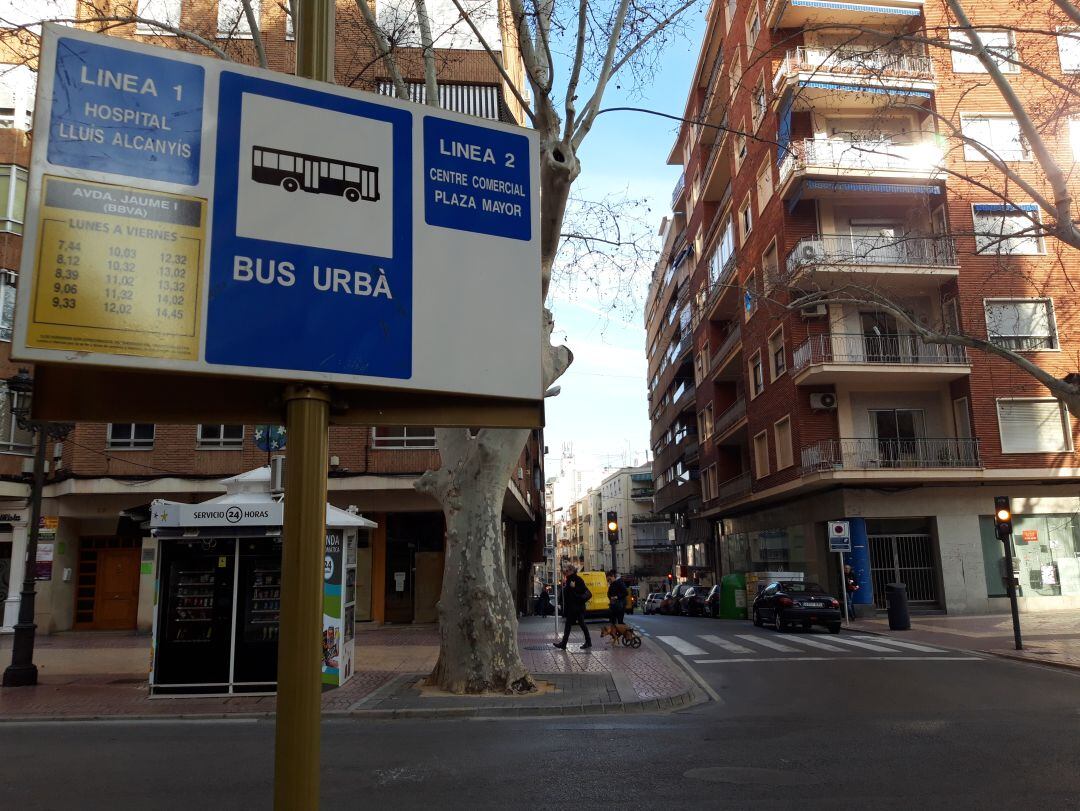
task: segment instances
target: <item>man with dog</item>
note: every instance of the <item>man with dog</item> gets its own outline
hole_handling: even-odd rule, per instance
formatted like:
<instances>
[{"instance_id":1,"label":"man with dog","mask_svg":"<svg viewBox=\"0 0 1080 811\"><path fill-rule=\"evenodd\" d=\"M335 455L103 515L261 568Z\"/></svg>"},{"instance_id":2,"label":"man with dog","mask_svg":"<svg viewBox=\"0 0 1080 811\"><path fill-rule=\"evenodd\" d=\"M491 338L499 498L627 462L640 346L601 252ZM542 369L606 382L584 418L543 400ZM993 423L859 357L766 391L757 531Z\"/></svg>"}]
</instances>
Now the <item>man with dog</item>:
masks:
<instances>
[{"instance_id":1,"label":"man with dog","mask_svg":"<svg viewBox=\"0 0 1080 811\"><path fill-rule=\"evenodd\" d=\"M573 624L578 624L583 632L585 641L581 648L587 649L592 647L591 637L585 621L586 606L592 595L584 581L577 573L577 568L569 564L564 564L563 568L564 580L562 588L562 601L565 618L564 632L562 641L553 643L554 648L566 649Z\"/></svg>"},{"instance_id":2,"label":"man with dog","mask_svg":"<svg viewBox=\"0 0 1080 811\"><path fill-rule=\"evenodd\" d=\"M619 626L624 624L625 614L629 592L628 588L616 571L612 569L607 572L607 577L609 585L608 591L609 607L612 625Z\"/></svg>"}]
</instances>

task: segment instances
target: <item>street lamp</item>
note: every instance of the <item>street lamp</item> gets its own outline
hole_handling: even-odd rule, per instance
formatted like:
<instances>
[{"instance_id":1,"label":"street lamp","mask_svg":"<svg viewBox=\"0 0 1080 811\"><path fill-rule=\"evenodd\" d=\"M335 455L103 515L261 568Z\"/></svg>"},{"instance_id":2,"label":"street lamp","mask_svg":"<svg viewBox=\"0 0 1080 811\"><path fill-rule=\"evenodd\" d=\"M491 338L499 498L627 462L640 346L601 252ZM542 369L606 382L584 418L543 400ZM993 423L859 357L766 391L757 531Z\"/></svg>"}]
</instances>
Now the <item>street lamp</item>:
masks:
<instances>
[{"instance_id":1,"label":"street lamp","mask_svg":"<svg viewBox=\"0 0 1080 811\"><path fill-rule=\"evenodd\" d=\"M63 440L73 428L72 424L34 420L30 418L29 402L34 388L34 381L26 368L20 368L17 374L6 380L10 409L20 429L37 434L31 496L31 518L29 528L24 575L17 622L14 627L11 663L4 672L2 682L4 687L32 686L37 684L37 667L32 663L36 627L34 621L37 552L46 451L48 439Z\"/></svg>"}]
</instances>

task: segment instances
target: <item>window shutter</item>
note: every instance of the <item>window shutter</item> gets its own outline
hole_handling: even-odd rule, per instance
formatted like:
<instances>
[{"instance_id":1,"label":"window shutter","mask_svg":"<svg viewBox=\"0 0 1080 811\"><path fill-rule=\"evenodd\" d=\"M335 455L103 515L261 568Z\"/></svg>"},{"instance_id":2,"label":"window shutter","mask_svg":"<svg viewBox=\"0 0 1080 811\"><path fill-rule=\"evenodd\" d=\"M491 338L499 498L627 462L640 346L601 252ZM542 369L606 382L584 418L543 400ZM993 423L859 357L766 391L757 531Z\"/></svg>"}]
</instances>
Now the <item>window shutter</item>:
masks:
<instances>
[{"instance_id":1,"label":"window shutter","mask_svg":"<svg viewBox=\"0 0 1080 811\"><path fill-rule=\"evenodd\" d=\"M997 405L1003 452L1008 453L1033 452L1060 452L1069 450L1069 439L1065 433L1066 420L1061 404L1055 400L999 400Z\"/></svg>"}]
</instances>

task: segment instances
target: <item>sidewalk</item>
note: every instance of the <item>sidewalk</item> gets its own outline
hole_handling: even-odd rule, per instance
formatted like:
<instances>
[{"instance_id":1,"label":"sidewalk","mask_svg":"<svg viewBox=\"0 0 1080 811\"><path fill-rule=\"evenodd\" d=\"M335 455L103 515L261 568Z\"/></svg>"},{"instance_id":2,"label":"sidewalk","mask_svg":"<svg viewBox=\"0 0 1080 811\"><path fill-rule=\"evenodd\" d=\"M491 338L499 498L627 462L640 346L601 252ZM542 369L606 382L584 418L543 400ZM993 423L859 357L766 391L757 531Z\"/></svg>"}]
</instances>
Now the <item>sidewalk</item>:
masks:
<instances>
[{"instance_id":1,"label":"sidewalk","mask_svg":"<svg viewBox=\"0 0 1080 811\"><path fill-rule=\"evenodd\" d=\"M851 628L867 632L880 633L902 639L953 648L960 648L1004 657L1080 670L1080 610L1020 614L1020 621L1024 651L1015 650L1011 614L968 616L942 616L912 617L910 631L890 631L885 617L857 620Z\"/></svg>"},{"instance_id":2,"label":"sidewalk","mask_svg":"<svg viewBox=\"0 0 1080 811\"><path fill-rule=\"evenodd\" d=\"M524 663L541 688L535 695L456 697L425 690L420 682L434 666L439 648L436 626L357 626L354 676L343 687L323 693L323 716L378 717L440 717L652 712L688 705L699 699L684 672L650 639L640 649L610 648L599 636L600 625L592 625L594 648L581 652L574 641L566 652L553 649L553 619L527 618L520 622L518 641ZM35 652L40 684L31 688L0 688L0 721L38 719L271 716L276 708L274 696L149 698L146 681L150 657L149 636L71 633L38 638ZM0 636L0 667L10 660L11 635Z\"/></svg>"}]
</instances>

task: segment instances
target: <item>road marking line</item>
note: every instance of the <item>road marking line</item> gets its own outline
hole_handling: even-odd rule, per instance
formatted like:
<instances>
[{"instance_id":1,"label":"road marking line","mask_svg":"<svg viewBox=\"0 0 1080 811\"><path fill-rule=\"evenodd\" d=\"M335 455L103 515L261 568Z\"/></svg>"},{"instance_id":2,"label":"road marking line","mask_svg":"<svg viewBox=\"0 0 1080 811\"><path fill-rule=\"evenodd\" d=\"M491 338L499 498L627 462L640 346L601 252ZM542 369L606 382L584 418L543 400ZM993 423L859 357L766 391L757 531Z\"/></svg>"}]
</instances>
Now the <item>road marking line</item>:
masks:
<instances>
[{"instance_id":1,"label":"road marking line","mask_svg":"<svg viewBox=\"0 0 1080 811\"><path fill-rule=\"evenodd\" d=\"M735 635L739 638L755 644L758 644L771 649L783 652L798 653L803 653L804 651L784 645L780 643L751 634Z\"/></svg>"},{"instance_id":2,"label":"road marking line","mask_svg":"<svg viewBox=\"0 0 1080 811\"><path fill-rule=\"evenodd\" d=\"M701 688L709 695L712 700L719 704L724 704L725 702L713 688L708 684L704 678L691 667L682 656L676 655L673 657L680 665Z\"/></svg>"},{"instance_id":3,"label":"road marking line","mask_svg":"<svg viewBox=\"0 0 1080 811\"><path fill-rule=\"evenodd\" d=\"M851 638L878 642L885 645L892 645L924 652L945 653L942 649L895 639L864 635L858 635Z\"/></svg>"},{"instance_id":4,"label":"road marking line","mask_svg":"<svg viewBox=\"0 0 1080 811\"><path fill-rule=\"evenodd\" d=\"M879 652L890 653L899 653L895 649L847 638L842 638L838 636L833 640L842 644Z\"/></svg>"},{"instance_id":5,"label":"road marking line","mask_svg":"<svg viewBox=\"0 0 1080 811\"><path fill-rule=\"evenodd\" d=\"M792 642L803 644L831 652L845 652L845 649L816 639L794 635L788 638Z\"/></svg>"},{"instance_id":6,"label":"road marking line","mask_svg":"<svg viewBox=\"0 0 1080 811\"><path fill-rule=\"evenodd\" d=\"M862 661L877 661L890 662L897 661L940 662L983 661L980 657L958 657L894 656L850 656L838 657L834 656L824 657L807 656L803 657L771 657L749 658L715 659L695 659L694 664L708 664L751 663L764 662L813 662L834 661L839 662Z\"/></svg>"},{"instance_id":7,"label":"road marking line","mask_svg":"<svg viewBox=\"0 0 1080 811\"><path fill-rule=\"evenodd\" d=\"M701 635L699 638L709 643L714 644L732 653L754 653L751 649L715 635Z\"/></svg>"},{"instance_id":8,"label":"road marking line","mask_svg":"<svg viewBox=\"0 0 1080 811\"><path fill-rule=\"evenodd\" d=\"M677 636L657 636L656 638L669 646L681 654L688 656L696 656L707 655L708 652L688 642Z\"/></svg>"}]
</instances>

